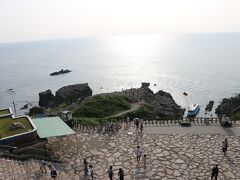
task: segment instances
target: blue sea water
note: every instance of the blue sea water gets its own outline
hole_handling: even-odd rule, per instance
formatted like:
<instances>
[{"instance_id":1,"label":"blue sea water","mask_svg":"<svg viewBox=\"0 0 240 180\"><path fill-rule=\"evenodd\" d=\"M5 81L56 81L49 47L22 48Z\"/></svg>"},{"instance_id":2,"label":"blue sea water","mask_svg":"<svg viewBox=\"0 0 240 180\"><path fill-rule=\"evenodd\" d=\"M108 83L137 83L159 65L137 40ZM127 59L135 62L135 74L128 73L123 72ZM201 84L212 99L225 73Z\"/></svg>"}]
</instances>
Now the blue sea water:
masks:
<instances>
[{"instance_id":1,"label":"blue sea water","mask_svg":"<svg viewBox=\"0 0 240 180\"><path fill-rule=\"evenodd\" d=\"M204 109L209 100L215 100L215 106L220 102L222 98L233 96L240 92L240 33L212 33L210 34L189 34L167 35L150 34L120 35L104 37L61 40L54 40L33 42L11 43L4 43L0 44L0 108L12 106L12 101L11 97L5 90L12 88L17 93L14 97L19 115L24 112L19 110L27 101L37 105L38 99L38 93L45 90L50 89L54 92L60 87L71 84L88 82L94 94L121 90L133 87L140 87L140 82L151 82L151 89L155 92L161 89L171 93L177 103L183 107L187 107L193 103L198 103ZM61 69L70 69L73 73L52 77L48 74ZM202 116L205 112L202 110L198 116ZM184 96L182 92L187 92L189 96Z\"/></svg>"}]
</instances>

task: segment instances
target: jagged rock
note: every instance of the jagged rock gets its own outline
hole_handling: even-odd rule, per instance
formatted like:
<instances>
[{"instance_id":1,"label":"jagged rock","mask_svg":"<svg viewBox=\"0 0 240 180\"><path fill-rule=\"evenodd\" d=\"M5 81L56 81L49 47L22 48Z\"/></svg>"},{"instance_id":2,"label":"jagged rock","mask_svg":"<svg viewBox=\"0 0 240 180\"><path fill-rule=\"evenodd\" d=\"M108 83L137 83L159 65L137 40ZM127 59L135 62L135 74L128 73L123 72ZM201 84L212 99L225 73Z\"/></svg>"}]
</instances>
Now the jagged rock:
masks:
<instances>
[{"instance_id":1,"label":"jagged rock","mask_svg":"<svg viewBox=\"0 0 240 180\"><path fill-rule=\"evenodd\" d=\"M65 70L61 69L60 71L54 72L50 74L50 76L61 75L59 74L64 74L72 72L73 71L71 71L67 69Z\"/></svg>"},{"instance_id":2,"label":"jagged rock","mask_svg":"<svg viewBox=\"0 0 240 180\"><path fill-rule=\"evenodd\" d=\"M57 90L55 98L55 104L60 104L64 102L73 102L83 98L88 97L92 95L92 91L88 85L88 83L84 83L82 84L78 84L66 86L63 87L58 90Z\"/></svg>"},{"instance_id":3,"label":"jagged rock","mask_svg":"<svg viewBox=\"0 0 240 180\"><path fill-rule=\"evenodd\" d=\"M216 109L215 112L218 116L226 115L227 116L231 116L233 110L239 107L240 107L240 94L234 97L228 98L224 98L221 103Z\"/></svg>"},{"instance_id":4,"label":"jagged rock","mask_svg":"<svg viewBox=\"0 0 240 180\"><path fill-rule=\"evenodd\" d=\"M158 96L162 96L172 98L171 94L166 92L162 90L160 90L155 94Z\"/></svg>"},{"instance_id":5,"label":"jagged rock","mask_svg":"<svg viewBox=\"0 0 240 180\"><path fill-rule=\"evenodd\" d=\"M39 106L46 107L48 107L51 101L52 103L54 100L54 96L51 91L52 90L47 89L49 90L47 90L43 92L39 93Z\"/></svg>"},{"instance_id":6,"label":"jagged rock","mask_svg":"<svg viewBox=\"0 0 240 180\"><path fill-rule=\"evenodd\" d=\"M148 88L150 85L150 83L144 82L142 82L142 84L141 88Z\"/></svg>"},{"instance_id":7,"label":"jagged rock","mask_svg":"<svg viewBox=\"0 0 240 180\"><path fill-rule=\"evenodd\" d=\"M212 111L213 105L214 105L214 101L209 101L209 102L205 109L207 111Z\"/></svg>"},{"instance_id":8,"label":"jagged rock","mask_svg":"<svg viewBox=\"0 0 240 180\"><path fill-rule=\"evenodd\" d=\"M151 89L147 88L136 88L134 89L130 89L118 92L108 93L101 94L101 95L110 96L118 95L127 97L131 102L137 102L144 101L147 106L151 107L151 114L155 117L179 117L183 116L184 112L184 108L183 110L179 105L178 106L172 97L171 94L161 90L159 91L155 94L154 93Z\"/></svg>"}]
</instances>

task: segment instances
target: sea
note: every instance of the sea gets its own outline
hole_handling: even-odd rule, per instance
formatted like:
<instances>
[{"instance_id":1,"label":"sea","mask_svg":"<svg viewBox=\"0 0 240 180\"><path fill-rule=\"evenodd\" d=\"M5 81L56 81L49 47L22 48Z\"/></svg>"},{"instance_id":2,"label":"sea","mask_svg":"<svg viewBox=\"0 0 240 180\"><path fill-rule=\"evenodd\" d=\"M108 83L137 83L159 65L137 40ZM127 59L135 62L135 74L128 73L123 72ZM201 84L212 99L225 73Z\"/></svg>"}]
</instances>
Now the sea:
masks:
<instances>
[{"instance_id":1,"label":"sea","mask_svg":"<svg viewBox=\"0 0 240 180\"><path fill-rule=\"evenodd\" d=\"M240 33L197 33L193 34L132 34L116 35L100 37L89 37L74 39L48 40L43 41L8 43L0 43L0 108L13 107L13 100L16 106L17 115L25 114L28 110L20 110L25 104L38 105L39 93L48 89L55 93L57 89L67 85L79 83L88 83L94 94L106 92L119 91L124 89L137 88L141 86L141 82L151 82L150 88L155 92L159 90L163 90L171 93L175 101L185 109L192 104L200 104L201 110L198 116L215 116L215 111L205 114L205 107L211 99L214 101L214 108L220 103L223 98L234 96L240 92ZM73 71L67 74L56 76L50 76L51 73L63 69L68 69ZM7 89L12 89L14 94L9 93ZM182 92L186 92L189 96L184 96Z\"/></svg>"}]
</instances>

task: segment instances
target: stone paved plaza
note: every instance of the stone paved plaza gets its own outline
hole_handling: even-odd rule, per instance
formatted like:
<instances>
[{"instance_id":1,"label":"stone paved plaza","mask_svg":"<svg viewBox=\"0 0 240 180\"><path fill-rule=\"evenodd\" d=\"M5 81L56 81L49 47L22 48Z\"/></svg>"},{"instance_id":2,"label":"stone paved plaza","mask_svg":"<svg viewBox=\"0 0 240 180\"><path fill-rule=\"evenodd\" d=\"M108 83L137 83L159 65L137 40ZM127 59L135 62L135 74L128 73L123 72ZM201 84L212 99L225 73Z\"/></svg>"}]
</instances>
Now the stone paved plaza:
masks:
<instances>
[{"instance_id":1,"label":"stone paved plaza","mask_svg":"<svg viewBox=\"0 0 240 180\"><path fill-rule=\"evenodd\" d=\"M219 166L219 179L225 180L232 179L240 179L240 136L235 134L234 136L225 135L220 133L207 133L199 134L198 132L188 133L184 133L184 128L178 126L167 132L151 129L152 127L145 127L143 134L137 134L133 128L126 130L120 130L120 132L111 134L100 134L93 132L89 133L79 132L75 135L60 139L51 139L50 142L53 150L59 154L65 165L66 172L72 179L83 179L83 158L86 158L89 164L93 165L96 179L102 180L107 179L106 172L107 168L112 165L115 173L114 179L118 179L117 172L119 168L123 168L126 180L139 179L177 179L181 180L192 179L210 179L212 167L217 163ZM143 151L147 156L147 163L145 169L142 161L138 166L135 155L135 150L138 144L141 146ZM229 148L226 155L223 154L221 149L224 138L227 138L229 142ZM154 127L159 129L167 127Z\"/></svg>"}]
</instances>

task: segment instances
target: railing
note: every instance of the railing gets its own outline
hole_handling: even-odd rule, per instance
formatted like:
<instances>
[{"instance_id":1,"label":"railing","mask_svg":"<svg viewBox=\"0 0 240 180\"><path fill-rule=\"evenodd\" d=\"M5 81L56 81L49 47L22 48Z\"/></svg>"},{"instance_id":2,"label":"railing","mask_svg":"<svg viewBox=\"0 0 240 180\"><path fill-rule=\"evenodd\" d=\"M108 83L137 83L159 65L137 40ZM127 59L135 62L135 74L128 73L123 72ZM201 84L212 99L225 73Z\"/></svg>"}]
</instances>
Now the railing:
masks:
<instances>
[{"instance_id":1,"label":"railing","mask_svg":"<svg viewBox=\"0 0 240 180\"><path fill-rule=\"evenodd\" d=\"M109 132L109 128L111 130L110 131L114 132L118 131L121 126L122 122L123 121L115 122L114 121L113 126L114 127L110 128L109 127L108 124L91 125L82 124L75 121L73 123L73 127L84 132L100 132L98 133L105 132Z\"/></svg>"},{"instance_id":2,"label":"railing","mask_svg":"<svg viewBox=\"0 0 240 180\"><path fill-rule=\"evenodd\" d=\"M18 149L17 147L13 147L9 146L1 145L0 148L4 147L3 148L4 151L0 152L0 157L5 157L12 158L24 161L32 158L41 160L43 159L48 161L57 162L62 162L58 159L60 158L56 156L53 151L49 149L45 149L33 147L26 147Z\"/></svg>"},{"instance_id":3,"label":"railing","mask_svg":"<svg viewBox=\"0 0 240 180\"><path fill-rule=\"evenodd\" d=\"M180 122L190 122L192 126L193 125L219 125L221 124L221 120L219 118L211 117L210 118L202 117L189 118L185 117L163 117L161 118L147 118L143 119L144 123L143 122L144 126L152 126L171 125L178 125L182 123ZM88 132L104 132L106 129L106 125L88 125L84 124L84 125L75 121L73 127L80 130ZM238 121L236 120L232 120L233 125L234 124L237 124ZM118 123L120 124L124 122L120 121L116 123Z\"/></svg>"},{"instance_id":4,"label":"railing","mask_svg":"<svg viewBox=\"0 0 240 180\"><path fill-rule=\"evenodd\" d=\"M16 175L4 172L0 172L0 175L4 175L6 178L6 176L10 178L11 179L18 180L19 178L22 179L32 179L30 178L39 179L42 175L41 170L37 171L37 170L32 172L33 174L34 172L34 177L31 176L31 171L28 166L29 166L29 162L30 164L32 160L27 159L27 161L22 161L22 159L20 159L10 156L12 157L6 157L11 159L0 159L0 163L3 163L4 160L7 165L8 163L11 168L12 164L12 161L18 160L17 163L23 165L24 168L26 172L26 174L19 175L18 173L17 177L16 179ZM68 164L61 163L50 161L47 159L43 159L48 161L47 162L47 163L52 165L56 168L58 172L64 171L66 165ZM33 157L34 161L39 163L40 165L41 163L41 161Z\"/></svg>"},{"instance_id":5,"label":"railing","mask_svg":"<svg viewBox=\"0 0 240 180\"><path fill-rule=\"evenodd\" d=\"M209 117L211 118L201 117L190 118L184 117L178 117L174 118L170 117L172 118L152 118L144 119L144 125L147 126L165 125L178 125L182 122L189 122L193 125L217 125L221 124L221 120L219 118ZM231 122L234 124L238 123L237 122L237 120L232 120Z\"/></svg>"}]
</instances>

